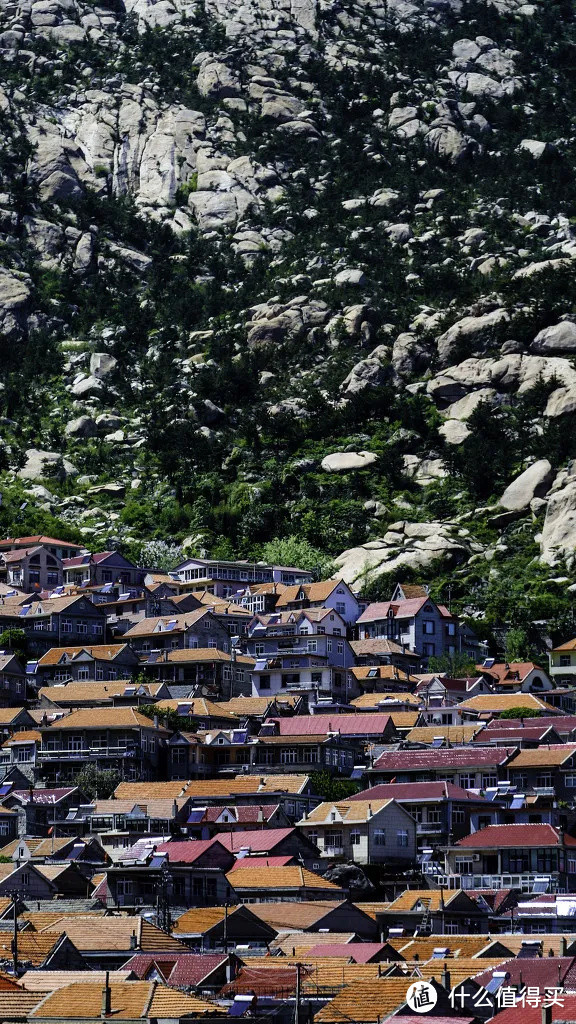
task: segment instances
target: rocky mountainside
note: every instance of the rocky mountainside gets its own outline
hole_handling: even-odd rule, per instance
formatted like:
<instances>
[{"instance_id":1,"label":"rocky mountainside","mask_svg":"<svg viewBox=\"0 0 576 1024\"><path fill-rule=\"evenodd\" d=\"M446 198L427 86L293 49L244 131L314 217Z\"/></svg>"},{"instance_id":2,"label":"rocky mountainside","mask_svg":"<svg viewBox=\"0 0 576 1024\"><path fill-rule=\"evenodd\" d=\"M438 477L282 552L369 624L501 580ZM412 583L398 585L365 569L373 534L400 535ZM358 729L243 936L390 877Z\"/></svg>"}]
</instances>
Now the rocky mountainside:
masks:
<instances>
[{"instance_id":1,"label":"rocky mountainside","mask_svg":"<svg viewBox=\"0 0 576 1024\"><path fill-rule=\"evenodd\" d=\"M438 592L494 624L506 617L522 625L538 618L564 629L576 578L576 464L572 464L576 415L576 136L576 30L572 3L441 0L2 0L0 32L0 285L2 529L67 531L93 547L172 538L220 556L259 556L264 542L290 537L294 550L381 594L394 578L429 580Z\"/></svg>"}]
</instances>

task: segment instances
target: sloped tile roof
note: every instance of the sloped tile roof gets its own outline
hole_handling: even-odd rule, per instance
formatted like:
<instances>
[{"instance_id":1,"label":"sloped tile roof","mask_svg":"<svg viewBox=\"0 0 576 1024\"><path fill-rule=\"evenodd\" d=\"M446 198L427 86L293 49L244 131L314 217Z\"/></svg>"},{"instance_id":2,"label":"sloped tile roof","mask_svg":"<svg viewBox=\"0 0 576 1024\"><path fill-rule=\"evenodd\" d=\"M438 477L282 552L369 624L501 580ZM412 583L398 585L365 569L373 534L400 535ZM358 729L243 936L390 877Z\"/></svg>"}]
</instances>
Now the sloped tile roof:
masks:
<instances>
[{"instance_id":1,"label":"sloped tile roof","mask_svg":"<svg viewBox=\"0 0 576 1024\"><path fill-rule=\"evenodd\" d=\"M482 747L478 745L466 747L417 750L386 751L380 755L374 764L374 768L388 771L419 770L425 770L431 768L447 769L451 768L460 769L472 767L489 767L505 764L516 749L514 746L506 747Z\"/></svg>"},{"instance_id":2,"label":"sloped tile roof","mask_svg":"<svg viewBox=\"0 0 576 1024\"><path fill-rule=\"evenodd\" d=\"M55 731L73 729L84 729L143 728L152 729L168 735L169 731L160 726L155 726L153 721L142 714L132 707L97 707L95 708L82 708L72 711L64 717L57 720L45 728L50 731Z\"/></svg>"},{"instance_id":3,"label":"sloped tile roof","mask_svg":"<svg viewBox=\"0 0 576 1024\"><path fill-rule=\"evenodd\" d=\"M282 718L274 718L270 720L276 722L280 736L288 736L325 735L330 732L339 731L342 736L361 736L371 734L382 734L390 723L390 716L385 713L372 713L338 714L329 714L299 715Z\"/></svg>"},{"instance_id":4,"label":"sloped tile roof","mask_svg":"<svg viewBox=\"0 0 576 1024\"><path fill-rule=\"evenodd\" d=\"M455 845L459 847L478 849L542 847L558 846L560 841L559 831L550 824L497 824L488 826L458 841ZM571 846L576 846L576 838L564 834L564 844Z\"/></svg>"},{"instance_id":5,"label":"sloped tile roof","mask_svg":"<svg viewBox=\"0 0 576 1024\"><path fill-rule=\"evenodd\" d=\"M283 890L290 889L299 890L303 889L326 890L338 895L342 894L342 889L322 876L299 866L288 866L274 869L256 868L237 869L231 874L227 875L231 885L238 891L247 889L260 890Z\"/></svg>"}]
</instances>

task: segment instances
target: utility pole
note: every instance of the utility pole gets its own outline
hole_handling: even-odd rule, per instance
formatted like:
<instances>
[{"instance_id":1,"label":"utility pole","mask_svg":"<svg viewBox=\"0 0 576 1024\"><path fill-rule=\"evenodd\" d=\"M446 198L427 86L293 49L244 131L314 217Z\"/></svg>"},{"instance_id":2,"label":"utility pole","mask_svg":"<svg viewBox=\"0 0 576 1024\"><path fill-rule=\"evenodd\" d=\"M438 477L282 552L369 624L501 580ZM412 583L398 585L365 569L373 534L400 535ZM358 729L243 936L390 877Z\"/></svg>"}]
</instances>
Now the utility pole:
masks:
<instances>
[{"instance_id":1,"label":"utility pole","mask_svg":"<svg viewBox=\"0 0 576 1024\"><path fill-rule=\"evenodd\" d=\"M300 1013L301 991L301 971L302 965L299 961L296 965L296 980L295 1003L294 1024L300 1024Z\"/></svg>"},{"instance_id":2,"label":"utility pole","mask_svg":"<svg viewBox=\"0 0 576 1024\"><path fill-rule=\"evenodd\" d=\"M16 979L19 975L18 966L18 923L17 918L18 914L17 909L18 893L14 890L11 894L13 902L13 936L11 945L12 949L13 969L14 976Z\"/></svg>"},{"instance_id":3,"label":"utility pole","mask_svg":"<svg viewBox=\"0 0 576 1024\"><path fill-rule=\"evenodd\" d=\"M228 909L229 905L227 901L224 904L224 911L223 934L223 938L224 954L227 955L228 953Z\"/></svg>"}]
</instances>

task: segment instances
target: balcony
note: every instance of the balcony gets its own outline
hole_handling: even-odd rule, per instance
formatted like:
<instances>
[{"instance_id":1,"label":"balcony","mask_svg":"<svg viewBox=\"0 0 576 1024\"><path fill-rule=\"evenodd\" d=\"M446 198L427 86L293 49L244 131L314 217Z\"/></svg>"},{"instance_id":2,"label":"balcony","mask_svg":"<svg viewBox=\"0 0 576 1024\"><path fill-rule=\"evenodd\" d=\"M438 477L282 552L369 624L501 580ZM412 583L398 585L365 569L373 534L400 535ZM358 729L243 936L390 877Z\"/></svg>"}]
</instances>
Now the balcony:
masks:
<instances>
[{"instance_id":1,"label":"balcony","mask_svg":"<svg viewBox=\"0 0 576 1024\"><path fill-rule=\"evenodd\" d=\"M546 874L525 873L527 874L468 874L446 875L436 877L437 883L452 889L502 889L515 888L527 893L558 892L558 873Z\"/></svg>"},{"instance_id":2,"label":"balcony","mask_svg":"<svg viewBox=\"0 0 576 1024\"><path fill-rule=\"evenodd\" d=\"M341 844L340 846L326 847L323 852L323 856L332 857L343 856L345 851L344 852L344 848Z\"/></svg>"},{"instance_id":3,"label":"balcony","mask_svg":"<svg viewBox=\"0 0 576 1024\"><path fill-rule=\"evenodd\" d=\"M140 756L141 752L140 747L134 746L116 746L88 747L76 749L66 749L56 750L40 749L37 756L41 762L52 762L66 760L72 761L87 760L96 760L106 758L134 758Z\"/></svg>"},{"instance_id":4,"label":"balcony","mask_svg":"<svg viewBox=\"0 0 576 1024\"><path fill-rule=\"evenodd\" d=\"M418 823L417 822L416 829L417 834L440 834L444 832L445 828L442 823L426 822Z\"/></svg>"}]
</instances>

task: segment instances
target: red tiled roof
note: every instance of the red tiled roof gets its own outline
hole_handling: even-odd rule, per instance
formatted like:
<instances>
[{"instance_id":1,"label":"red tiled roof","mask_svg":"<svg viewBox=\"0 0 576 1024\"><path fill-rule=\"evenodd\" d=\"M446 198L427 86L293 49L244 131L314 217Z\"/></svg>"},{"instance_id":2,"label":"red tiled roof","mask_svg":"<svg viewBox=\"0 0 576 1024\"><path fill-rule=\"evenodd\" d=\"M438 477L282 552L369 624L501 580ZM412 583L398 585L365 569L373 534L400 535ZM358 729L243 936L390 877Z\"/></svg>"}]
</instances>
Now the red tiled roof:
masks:
<instances>
[{"instance_id":1,"label":"red tiled roof","mask_svg":"<svg viewBox=\"0 0 576 1024\"><path fill-rule=\"evenodd\" d=\"M562 733L576 729L576 715L560 715L556 716L538 716L537 723L538 727L552 726L558 731ZM495 729L503 730L508 729L530 728L535 727L535 719L513 719L503 720L502 718L489 721L485 728L490 730ZM524 725L527 721L529 725Z\"/></svg>"},{"instance_id":2,"label":"red tiled roof","mask_svg":"<svg viewBox=\"0 0 576 1024\"><path fill-rule=\"evenodd\" d=\"M128 971L132 971L141 979L146 979L151 967L156 966L161 972L166 981L170 986L181 987L191 987L201 984L204 979L228 961L228 956L220 953L214 954L200 954L186 953L175 955L159 954L137 954L129 960L124 969Z\"/></svg>"},{"instance_id":3,"label":"red tiled roof","mask_svg":"<svg viewBox=\"0 0 576 1024\"><path fill-rule=\"evenodd\" d=\"M428 595L418 598L414 598L401 601L389 602L375 602L369 605L359 617L357 622L369 622L388 618L389 610L393 609L395 617L411 617L418 613L423 606L432 600Z\"/></svg>"},{"instance_id":4,"label":"red tiled roof","mask_svg":"<svg viewBox=\"0 0 576 1024\"><path fill-rule=\"evenodd\" d=\"M462 768L476 766L493 766L505 763L515 752L517 748L513 746L507 747L482 747L478 746L473 748L469 747L395 751L386 751L379 756L374 765L374 769L389 770L425 770L429 768Z\"/></svg>"},{"instance_id":5,"label":"red tiled roof","mask_svg":"<svg viewBox=\"0 0 576 1024\"><path fill-rule=\"evenodd\" d=\"M0 541L0 547L7 544L14 544L14 543L30 545L35 544L51 544L66 547L82 548L82 545L69 541L65 541L47 536L41 535L28 536L13 538L6 538Z\"/></svg>"},{"instance_id":6,"label":"red tiled roof","mask_svg":"<svg viewBox=\"0 0 576 1024\"><path fill-rule=\"evenodd\" d=\"M526 1005L518 1003L515 1007L503 1010L493 1018L494 1024L541 1024L542 1018L542 1008L540 1004L536 1006ZM560 998L560 1002L551 1006L552 1021L576 1021L576 994L563 993ZM405 1024L406 1019L402 1017L402 1024ZM433 1018L436 1024L437 1018Z\"/></svg>"},{"instance_id":7,"label":"red tiled roof","mask_svg":"<svg viewBox=\"0 0 576 1024\"><path fill-rule=\"evenodd\" d=\"M228 999L235 994L249 994L274 996L278 998L288 998L295 992L297 978L297 965L286 965L285 967L273 966L262 968L243 967L233 982L221 989L220 996ZM306 978L311 972L310 968L303 967L301 971L301 979Z\"/></svg>"},{"instance_id":8,"label":"red tiled roof","mask_svg":"<svg viewBox=\"0 0 576 1024\"><path fill-rule=\"evenodd\" d=\"M362 735L383 733L390 722L390 715L386 713L367 713L359 712L352 714L340 714L302 715L266 720L277 723L279 735L284 736L325 735L329 732L339 731L342 735Z\"/></svg>"},{"instance_id":9,"label":"red tiled roof","mask_svg":"<svg viewBox=\"0 0 576 1024\"><path fill-rule=\"evenodd\" d=\"M559 842L559 831L549 824L498 824L488 826L458 841L455 846L477 849L542 847L557 846ZM576 838L565 834L564 843L568 846L576 846Z\"/></svg>"},{"instance_id":10,"label":"red tiled roof","mask_svg":"<svg viewBox=\"0 0 576 1024\"><path fill-rule=\"evenodd\" d=\"M222 846L222 836L217 836L209 840L171 840L160 844L156 847L156 851L167 854L169 862L192 864L201 856L210 849L219 844Z\"/></svg>"},{"instance_id":11,"label":"red tiled roof","mask_svg":"<svg viewBox=\"0 0 576 1024\"><path fill-rule=\"evenodd\" d=\"M551 726L532 725L527 727L507 728L493 728L489 730L489 736L484 735L488 730L484 729L477 733L473 738L473 742L478 743L484 743L498 739L503 739L512 742L528 741L537 742L542 740L550 730Z\"/></svg>"},{"instance_id":12,"label":"red tiled roof","mask_svg":"<svg viewBox=\"0 0 576 1024\"><path fill-rule=\"evenodd\" d=\"M222 833L215 837L226 849L233 853L238 853L241 849L249 847L254 852L266 852L272 850L291 835L298 835L297 829L291 827L278 829L259 829L247 831L236 831L229 833Z\"/></svg>"},{"instance_id":13,"label":"red tiled roof","mask_svg":"<svg viewBox=\"0 0 576 1024\"><path fill-rule=\"evenodd\" d=\"M431 800L435 802L444 799L449 799L478 803L487 803L486 799L450 782L439 781L435 782L410 783L383 783L357 793L346 799L351 801L373 799L394 799L400 802L404 800Z\"/></svg>"},{"instance_id":14,"label":"red tiled roof","mask_svg":"<svg viewBox=\"0 0 576 1024\"><path fill-rule=\"evenodd\" d=\"M576 978L576 957L572 956L562 957L551 957L545 956L540 958L523 957L511 959L498 965L497 972L505 972L510 977L506 979L506 985L519 986L528 985L542 989L566 986L573 989ZM475 981L483 987L492 979L493 971L489 969L476 976Z\"/></svg>"},{"instance_id":15,"label":"red tiled roof","mask_svg":"<svg viewBox=\"0 0 576 1024\"><path fill-rule=\"evenodd\" d=\"M262 820L267 821L278 809L278 805L271 804L257 805L223 805L208 806L201 821L210 822L216 822L225 810L229 810L234 815L236 823L243 824L257 823Z\"/></svg>"}]
</instances>

